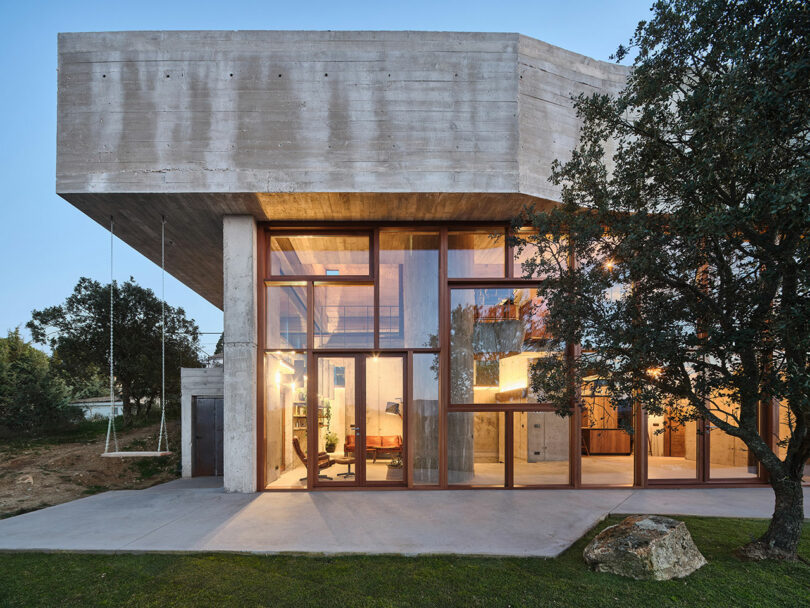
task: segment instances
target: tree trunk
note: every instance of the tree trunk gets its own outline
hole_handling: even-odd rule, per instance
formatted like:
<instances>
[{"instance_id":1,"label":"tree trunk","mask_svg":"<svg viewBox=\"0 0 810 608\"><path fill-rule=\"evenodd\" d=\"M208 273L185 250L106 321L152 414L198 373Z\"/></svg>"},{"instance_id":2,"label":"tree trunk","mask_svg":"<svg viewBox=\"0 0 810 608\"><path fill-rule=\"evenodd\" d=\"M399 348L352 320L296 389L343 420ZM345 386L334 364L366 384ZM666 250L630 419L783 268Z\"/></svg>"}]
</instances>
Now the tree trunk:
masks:
<instances>
[{"instance_id":1,"label":"tree trunk","mask_svg":"<svg viewBox=\"0 0 810 608\"><path fill-rule=\"evenodd\" d=\"M757 560L766 559L797 560L797 549L804 520L803 492L801 478L795 479L785 476L780 478L771 474L771 484L775 493L775 510L767 530L762 537L746 545L739 550L739 555L744 558Z\"/></svg>"},{"instance_id":2,"label":"tree trunk","mask_svg":"<svg viewBox=\"0 0 810 608\"><path fill-rule=\"evenodd\" d=\"M123 424L124 428L129 428L132 424L133 419L132 410L132 406L129 392L126 388L122 387L122 402L123 420Z\"/></svg>"}]
</instances>

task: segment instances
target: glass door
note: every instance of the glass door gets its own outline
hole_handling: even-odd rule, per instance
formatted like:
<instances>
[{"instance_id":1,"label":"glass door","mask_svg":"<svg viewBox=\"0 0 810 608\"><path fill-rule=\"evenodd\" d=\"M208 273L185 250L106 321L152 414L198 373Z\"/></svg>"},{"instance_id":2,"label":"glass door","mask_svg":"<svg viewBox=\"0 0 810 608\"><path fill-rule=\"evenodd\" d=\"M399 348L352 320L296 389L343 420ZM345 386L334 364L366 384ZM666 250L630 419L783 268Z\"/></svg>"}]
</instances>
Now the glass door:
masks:
<instances>
[{"instance_id":1,"label":"glass door","mask_svg":"<svg viewBox=\"0 0 810 608\"><path fill-rule=\"evenodd\" d=\"M404 430L406 426L405 355L386 355L350 354L346 355L317 355L317 433L318 441L317 470L316 486L407 485Z\"/></svg>"},{"instance_id":2,"label":"glass door","mask_svg":"<svg viewBox=\"0 0 810 608\"><path fill-rule=\"evenodd\" d=\"M363 360L355 355L317 356L317 425L318 449L316 486L337 485L362 485L364 480L364 461L361 393L358 382L358 370Z\"/></svg>"},{"instance_id":3,"label":"glass door","mask_svg":"<svg viewBox=\"0 0 810 608\"><path fill-rule=\"evenodd\" d=\"M365 430L365 474L368 485L407 485L405 444L406 412L405 375L405 357L401 355L364 356L365 370L364 414Z\"/></svg>"}]
</instances>

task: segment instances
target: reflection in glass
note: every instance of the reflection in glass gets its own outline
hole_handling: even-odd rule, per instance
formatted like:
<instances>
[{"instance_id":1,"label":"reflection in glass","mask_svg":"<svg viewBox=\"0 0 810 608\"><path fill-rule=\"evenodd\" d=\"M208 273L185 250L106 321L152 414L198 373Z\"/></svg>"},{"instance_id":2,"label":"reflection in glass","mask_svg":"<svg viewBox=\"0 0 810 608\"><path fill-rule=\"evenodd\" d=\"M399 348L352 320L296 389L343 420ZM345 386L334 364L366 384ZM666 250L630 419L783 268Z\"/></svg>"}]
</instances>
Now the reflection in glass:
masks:
<instances>
[{"instance_id":1,"label":"reflection in glass","mask_svg":"<svg viewBox=\"0 0 810 608\"><path fill-rule=\"evenodd\" d=\"M501 230L497 229L474 231L451 231L448 235L448 274L450 278L480 278L505 277L505 239ZM502 238L493 238L492 234L500 233Z\"/></svg>"},{"instance_id":2,"label":"reflection in glass","mask_svg":"<svg viewBox=\"0 0 810 608\"><path fill-rule=\"evenodd\" d=\"M380 345L384 348L422 348L434 346L438 333L438 293L439 237L438 233L407 231L386 232L380 231Z\"/></svg>"},{"instance_id":3,"label":"reflection in glass","mask_svg":"<svg viewBox=\"0 0 810 608\"><path fill-rule=\"evenodd\" d=\"M373 294L373 285L316 284L314 288L315 294L314 326L313 331L315 348L373 348L374 317Z\"/></svg>"},{"instance_id":4,"label":"reflection in glass","mask_svg":"<svg viewBox=\"0 0 810 608\"><path fill-rule=\"evenodd\" d=\"M305 284L299 285L271 285L266 288L267 300L266 329L266 340L268 349L306 349L307 297Z\"/></svg>"},{"instance_id":5,"label":"reflection in glass","mask_svg":"<svg viewBox=\"0 0 810 608\"><path fill-rule=\"evenodd\" d=\"M505 486L505 414L501 412L450 412L448 416L448 483L458 485Z\"/></svg>"},{"instance_id":6,"label":"reflection in glass","mask_svg":"<svg viewBox=\"0 0 810 608\"><path fill-rule=\"evenodd\" d=\"M415 485L438 485L439 461L439 393L438 372L439 358L437 354L429 353L413 353L413 401L409 416L409 432L413 449L413 481Z\"/></svg>"},{"instance_id":7,"label":"reflection in glass","mask_svg":"<svg viewBox=\"0 0 810 608\"><path fill-rule=\"evenodd\" d=\"M648 452L648 479L689 479L693 480L697 478L697 424L694 420L682 422L685 413L674 410L670 410L662 415L648 413L647 418Z\"/></svg>"},{"instance_id":8,"label":"reflection in glass","mask_svg":"<svg viewBox=\"0 0 810 608\"><path fill-rule=\"evenodd\" d=\"M584 378L581 395L583 400L582 423L582 440L581 479L583 484L596 485L632 485L634 469L633 464L634 441L633 428L634 419L633 402L629 397L619 398L611 401L606 382L599 378L593 376Z\"/></svg>"},{"instance_id":9,"label":"reflection in glass","mask_svg":"<svg viewBox=\"0 0 810 608\"><path fill-rule=\"evenodd\" d=\"M371 356L366 359L366 481L378 481L401 482L406 481L403 457L403 434L405 409L404 392L404 359L400 356Z\"/></svg>"},{"instance_id":10,"label":"reflection in glass","mask_svg":"<svg viewBox=\"0 0 810 608\"><path fill-rule=\"evenodd\" d=\"M779 423L775 438L777 442L778 450L777 454L779 458L784 460L787 450L787 446L796 422L795 416L786 404L780 403L775 406L778 408L778 417ZM806 483L810 482L810 460L809 458L804 467L803 481Z\"/></svg>"},{"instance_id":11,"label":"reflection in glass","mask_svg":"<svg viewBox=\"0 0 810 608\"><path fill-rule=\"evenodd\" d=\"M270 273L274 276L304 276L324 276L369 275L369 236L364 236L325 235L270 236Z\"/></svg>"},{"instance_id":12,"label":"reflection in glass","mask_svg":"<svg viewBox=\"0 0 810 608\"><path fill-rule=\"evenodd\" d=\"M569 453L570 435L569 430L570 418L564 418L552 412L513 412L514 438L514 467L513 480L515 485L569 485Z\"/></svg>"},{"instance_id":13,"label":"reflection in glass","mask_svg":"<svg viewBox=\"0 0 810 608\"><path fill-rule=\"evenodd\" d=\"M755 478L758 473L757 461L743 441L726 433L707 422L709 430L709 448L710 456L709 475L710 479L726 479ZM713 413L722 419L727 420L729 424L736 425L735 418L739 419L740 406L727 397L721 396L712 399Z\"/></svg>"},{"instance_id":14,"label":"reflection in glass","mask_svg":"<svg viewBox=\"0 0 810 608\"><path fill-rule=\"evenodd\" d=\"M489 289L454 289L451 293L451 345L450 395L452 404L536 403L543 398L529 389L532 360L553 354L546 349L549 337L544 322L546 310L543 300L536 296L532 288L493 288Z\"/></svg>"},{"instance_id":15,"label":"reflection in glass","mask_svg":"<svg viewBox=\"0 0 810 608\"><path fill-rule=\"evenodd\" d=\"M517 247L514 248L514 253L512 265L513 277L517 278L534 279L543 279L547 274L542 272L537 268L529 268L523 264L536 257L538 250L531 242L532 236L538 234L532 230L522 230L517 233L518 237L529 240L529 244L519 251ZM562 240L555 244L555 248L553 254L550 252L545 254L545 260L562 269L567 268L567 261L568 249L566 241Z\"/></svg>"},{"instance_id":16,"label":"reflection in glass","mask_svg":"<svg viewBox=\"0 0 810 608\"><path fill-rule=\"evenodd\" d=\"M270 353L265 355L264 367L265 480L267 487L279 488L305 486L307 472L305 464L307 445L307 375L305 355L294 353Z\"/></svg>"},{"instance_id":17,"label":"reflection in glass","mask_svg":"<svg viewBox=\"0 0 810 608\"><path fill-rule=\"evenodd\" d=\"M321 481L354 481L355 477L357 428L355 402L355 357L319 357L318 362L318 451L327 455L318 458ZM335 461L335 457L343 457L340 463Z\"/></svg>"}]
</instances>

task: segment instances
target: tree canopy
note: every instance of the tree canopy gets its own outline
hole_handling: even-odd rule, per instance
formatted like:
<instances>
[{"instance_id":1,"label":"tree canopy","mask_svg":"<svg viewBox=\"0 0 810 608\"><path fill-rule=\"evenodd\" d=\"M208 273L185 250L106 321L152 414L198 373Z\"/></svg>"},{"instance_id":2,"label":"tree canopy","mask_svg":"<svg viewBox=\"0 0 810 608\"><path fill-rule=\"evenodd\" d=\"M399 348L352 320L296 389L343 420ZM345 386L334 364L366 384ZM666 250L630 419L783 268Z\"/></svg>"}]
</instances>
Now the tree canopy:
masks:
<instances>
[{"instance_id":1,"label":"tree canopy","mask_svg":"<svg viewBox=\"0 0 810 608\"><path fill-rule=\"evenodd\" d=\"M151 290L141 287L131 278L122 284L114 286L113 312L114 344L113 358L115 383L122 396L125 425L130 423L133 413L147 412L161 395L161 302ZM62 372L79 381L88 382L109 370L110 334L110 286L82 277L63 304L32 312L32 319L27 325L35 341L50 346ZM186 318L184 310L167 304L165 308L166 332L166 400L178 398L180 389L180 366L196 367L201 365L198 354L199 331L195 321Z\"/></svg>"},{"instance_id":2,"label":"tree canopy","mask_svg":"<svg viewBox=\"0 0 810 608\"><path fill-rule=\"evenodd\" d=\"M513 225L533 224L538 236L514 241L536 253L523 270L548 275L538 291L548 306L548 324L560 348L567 344L582 344L573 356L543 359L534 367L532 381L565 414L582 405L575 388L586 374L605 378L616 401L631 396L651 413L668 413L681 420L700 418L742 440L767 471L776 494L776 510L767 534L745 549L750 556L794 557L803 518L801 477L810 453L810 109L810 9L805 1L662 0L653 4L651 20L640 23L628 47L619 47L618 59L637 52L625 89L618 95L579 96L574 103L582 124L580 139L569 160L554 163L552 181L562 187L562 206L546 214L527 210ZM761 408L785 410L789 432L778 445L759 431Z\"/></svg>"},{"instance_id":3,"label":"tree canopy","mask_svg":"<svg viewBox=\"0 0 810 608\"><path fill-rule=\"evenodd\" d=\"M81 413L78 409L68 407L69 388L54 372L47 355L24 341L20 335L19 330L9 331L6 338L0 338L0 434L11 434L28 433L34 430L40 431L58 427L66 423L74 422Z\"/></svg>"}]
</instances>

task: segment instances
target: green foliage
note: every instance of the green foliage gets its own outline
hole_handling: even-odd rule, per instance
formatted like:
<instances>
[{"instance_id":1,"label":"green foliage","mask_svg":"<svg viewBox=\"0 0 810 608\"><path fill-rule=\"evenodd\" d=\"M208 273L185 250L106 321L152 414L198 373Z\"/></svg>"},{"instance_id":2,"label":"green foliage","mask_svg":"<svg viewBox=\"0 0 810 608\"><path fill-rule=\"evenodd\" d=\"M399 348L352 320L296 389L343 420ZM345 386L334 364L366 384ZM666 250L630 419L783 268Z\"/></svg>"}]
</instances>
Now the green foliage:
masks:
<instances>
[{"instance_id":1,"label":"green foliage","mask_svg":"<svg viewBox=\"0 0 810 608\"><path fill-rule=\"evenodd\" d=\"M806 2L665 0L654 3L651 21L640 23L629 48L638 51L626 88L618 95L579 96L574 103L583 124L578 145L569 161L554 163L552 181L562 186L562 207L544 215L529 210L513 224L533 223L539 236L517 242L537 254L523 269L549 274L539 291L549 306L548 324L559 344L583 343L582 357L542 360L534 368L533 385L547 393L562 413L569 413L578 396L567 380L596 375L607 380L613 399L636 398L651 413L668 412L681 421L698 417L742 440L772 475L772 484L800 484L804 465L810 455L810 158L810 15ZM785 441L786 454L781 459L758 432L758 405L773 398L789 409L790 435ZM571 252L578 266L569 269L564 258ZM793 520L802 512L793 504Z\"/></svg>"},{"instance_id":2,"label":"green foliage","mask_svg":"<svg viewBox=\"0 0 810 608\"><path fill-rule=\"evenodd\" d=\"M80 391L84 383L92 388L109 368L109 350L110 286L82 277L63 304L32 312L32 319L27 325L35 341L49 345L59 363L60 373L75 379ZM113 304L115 341L114 354L115 380L123 399L125 424L131 424L132 410L147 413L161 394L161 302L151 290L143 288L131 279L115 287ZM167 304L165 308L166 330L166 394L168 403L179 402L180 380L179 367L196 367L201 365L198 355L199 331L195 321L186 318L184 310Z\"/></svg>"},{"instance_id":3,"label":"green foliage","mask_svg":"<svg viewBox=\"0 0 810 608\"><path fill-rule=\"evenodd\" d=\"M69 391L64 382L53 372L48 356L25 342L21 337L18 329L8 333L7 337L0 340L0 435L26 435L38 429L53 429L73 423L81 414L77 409L68 407Z\"/></svg>"},{"instance_id":4,"label":"green foliage","mask_svg":"<svg viewBox=\"0 0 810 608\"><path fill-rule=\"evenodd\" d=\"M638 581L590 571L582 558L583 547L599 530L620 520L614 517L603 522L556 559L445 556L333 556L206 554L132 554L100 555L73 553L0 553L0 605L12 607L91 606L197 606L392 607L500 607L511 606L617 608L727 607L731 606L791 608L810 604L810 566L801 562L756 564L735 559L731 549L765 529L763 520L751 520L684 517L685 522L708 564L685 579L665 581ZM805 532L801 552L810 552L810 537Z\"/></svg>"}]
</instances>

